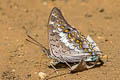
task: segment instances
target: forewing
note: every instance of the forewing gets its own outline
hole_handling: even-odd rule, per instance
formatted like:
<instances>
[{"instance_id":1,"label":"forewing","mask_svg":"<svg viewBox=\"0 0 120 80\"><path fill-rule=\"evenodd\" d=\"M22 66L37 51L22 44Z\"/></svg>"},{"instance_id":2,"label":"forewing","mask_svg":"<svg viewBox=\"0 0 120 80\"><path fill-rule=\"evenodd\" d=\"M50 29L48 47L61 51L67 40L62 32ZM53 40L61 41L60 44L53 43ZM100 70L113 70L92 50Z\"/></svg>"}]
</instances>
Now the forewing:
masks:
<instances>
[{"instance_id":1,"label":"forewing","mask_svg":"<svg viewBox=\"0 0 120 80\"><path fill-rule=\"evenodd\" d=\"M65 46L66 45L62 42L64 41L68 42L68 40L64 38L68 35L63 33L63 29L67 28L69 25L65 20L63 16L62 15L62 14L58 8L54 8L51 13L49 19L48 23L49 35L49 46L52 59L53 58L61 61L62 57L63 54L67 51L69 51L69 48Z\"/></svg>"}]
</instances>

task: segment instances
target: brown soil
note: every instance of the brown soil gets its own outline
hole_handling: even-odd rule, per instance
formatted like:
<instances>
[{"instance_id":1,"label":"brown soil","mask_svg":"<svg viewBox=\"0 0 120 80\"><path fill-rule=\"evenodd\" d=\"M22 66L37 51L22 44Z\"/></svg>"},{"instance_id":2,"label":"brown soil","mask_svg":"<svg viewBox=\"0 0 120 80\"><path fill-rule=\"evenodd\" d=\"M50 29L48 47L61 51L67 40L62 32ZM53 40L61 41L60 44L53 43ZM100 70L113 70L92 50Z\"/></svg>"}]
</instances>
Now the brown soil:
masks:
<instances>
[{"instance_id":1,"label":"brown soil","mask_svg":"<svg viewBox=\"0 0 120 80\"><path fill-rule=\"evenodd\" d=\"M42 51L39 47L26 41L27 36L26 35L26 31L28 31L30 35L34 37L34 38L45 46L48 47L47 23L50 12L53 7L59 7L61 10L65 18L69 23L70 24L74 26L81 32L86 35L90 35L96 42L105 55L108 55L108 61L104 60L105 64L101 67L95 68L81 72L76 73L72 74L66 74L69 72L68 69L64 68L59 68L59 74L64 74L59 76L55 73L51 75L50 74L49 80L65 80L63 79L70 80L120 80L120 46L119 48L120 42L120 0L0 0L0 80L39 80L38 72L44 72L48 75L51 71L55 71L53 69L48 67L51 59L47 58L47 57Z\"/></svg>"}]
</instances>

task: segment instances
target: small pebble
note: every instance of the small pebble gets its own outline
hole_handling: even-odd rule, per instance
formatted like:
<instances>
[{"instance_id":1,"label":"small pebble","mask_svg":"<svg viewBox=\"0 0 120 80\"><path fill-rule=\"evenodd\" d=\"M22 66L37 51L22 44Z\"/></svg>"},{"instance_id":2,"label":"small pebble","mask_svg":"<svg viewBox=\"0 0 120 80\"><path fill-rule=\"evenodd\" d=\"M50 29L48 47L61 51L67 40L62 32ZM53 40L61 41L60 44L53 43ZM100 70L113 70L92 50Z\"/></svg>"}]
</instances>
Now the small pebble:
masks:
<instances>
[{"instance_id":1,"label":"small pebble","mask_svg":"<svg viewBox=\"0 0 120 80\"><path fill-rule=\"evenodd\" d=\"M111 33L110 36L113 36Z\"/></svg>"},{"instance_id":2,"label":"small pebble","mask_svg":"<svg viewBox=\"0 0 120 80\"><path fill-rule=\"evenodd\" d=\"M114 42L110 41L109 40L110 44L114 44L112 43Z\"/></svg>"},{"instance_id":3,"label":"small pebble","mask_svg":"<svg viewBox=\"0 0 120 80\"><path fill-rule=\"evenodd\" d=\"M12 68L12 72L15 72L17 70L13 69Z\"/></svg>"},{"instance_id":4,"label":"small pebble","mask_svg":"<svg viewBox=\"0 0 120 80\"><path fill-rule=\"evenodd\" d=\"M104 37L98 36L96 37L99 39L104 39Z\"/></svg>"},{"instance_id":5,"label":"small pebble","mask_svg":"<svg viewBox=\"0 0 120 80\"><path fill-rule=\"evenodd\" d=\"M34 72L34 74L37 74L37 72Z\"/></svg>"},{"instance_id":6,"label":"small pebble","mask_svg":"<svg viewBox=\"0 0 120 80\"><path fill-rule=\"evenodd\" d=\"M108 56L106 55L104 55L103 58L108 58Z\"/></svg>"},{"instance_id":7,"label":"small pebble","mask_svg":"<svg viewBox=\"0 0 120 80\"><path fill-rule=\"evenodd\" d=\"M15 4L14 7L16 9L18 9L18 5Z\"/></svg>"},{"instance_id":8,"label":"small pebble","mask_svg":"<svg viewBox=\"0 0 120 80\"><path fill-rule=\"evenodd\" d=\"M86 17L92 17L92 14L90 14L86 13L85 16Z\"/></svg>"},{"instance_id":9,"label":"small pebble","mask_svg":"<svg viewBox=\"0 0 120 80\"><path fill-rule=\"evenodd\" d=\"M105 61L109 62L108 61L108 57L109 56L106 55L102 56L102 60Z\"/></svg>"},{"instance_id":10,"label":"small pebble","mask_svg":"<svg viewBox=\"0 0 120 80\"><path fill-rule=\"evenodd\" d=\"M25 77L29 78L33 75L29 74L26 74L28 75Z\"/></svg>"},{"instance_id":11,"label":"small pebble","mask_svg":"<svg viewBox=\"0 0 120 80\"><path fill-rule=\"evenodd\" d=\"M16 41L19 42L18 38Z\"/></svg>"},{"instance_id":12,"label":"small pebble","mask_svg":"<svg viewBox=\"0 0 120 80\"><path fill-rule=\"evenodd\" d=\"M8 30L12 30L12 27L8 27Z\"/></svg>"},{"instance_id":13,"label":"small pebble","mask_svg":"<svg viewBox=\"0 0 120 80\"><path fill-rule=\"evenodd\" d=\"M43 5L46 5L49 4L45 1L44 0Z\"/></svg>"},{"instance_id":14,"label":"small pebble","mask_svg":"<svg viewBox=\"0 0 120 80\"><path fill-rule=\"evenodd\" d=\"M46 78L47 74L43 72L39 72L38 75L42 80L44 80Z\"/></svg>"},{"instance_id":15,"label":"small pebble","mask_svg":"<svg viewBox=\"0 0 120 80\"><path fill-rule=\"evenodd\" d=\"M109 41L107 40L109 39L105 39L105 42Z\"/></svg>"},{"instance_id":16,"label":"small pebble","mask_svg":"<svg viewBox=\"0 0 120 80\"><path fill-rule=\"evenodd\" d=\"M14 3L11 3L10 6L10 8L18 9L18 5Z\"/></svg>"},{"instance_id":17,"label":"small pebble","mask_svg":"<svg viewBox=\"0 0 120 80\"><path fill-rule=\"evenodd\" d=\"M24 12L28 13L30 11L27 9L23 9Z\"/></svg>"},{"instance_id":18,"label":"small pebble","mask_svg":"<svg viewBox=\"0 0 120 80\"><path fill-rule=\"evenodd\" d=\"M100 12L104 12L104 9L103 8L98 11Z\"/></svg>"},{"instance_id":19,"label":"small pebble","mask_svg":"<svg viewBox=\"0 0 120 80\"><path fill-rule=\"evenodd\" d=\"M98 8L98 10L100 13L104 12L104 8Z\"/></svg>"},{"instance_id":20,"label":"small pebble","mask_svg":"<svg viewBox=\"0 0 120 80\"><path fill-rule=\"evenodd\" d=\"M8 40L9 39L7 35L5 38L5 40Z\"/></svg>"}]
</instances>

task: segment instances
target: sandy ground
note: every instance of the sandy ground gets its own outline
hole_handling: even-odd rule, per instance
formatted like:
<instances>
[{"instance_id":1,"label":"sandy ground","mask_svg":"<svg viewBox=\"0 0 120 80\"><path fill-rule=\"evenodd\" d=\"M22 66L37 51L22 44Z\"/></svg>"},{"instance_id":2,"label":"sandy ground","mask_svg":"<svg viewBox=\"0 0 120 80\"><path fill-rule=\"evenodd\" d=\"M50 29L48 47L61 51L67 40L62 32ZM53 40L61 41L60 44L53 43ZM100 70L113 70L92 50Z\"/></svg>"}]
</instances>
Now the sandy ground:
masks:
<instances>
[{"instance_id":1,"label":"sandy ground","mask_svg":"<svg viewBox=\"0 0 120 80\"><path fill-rule=\"evenodd\" d=\"M65 18L68 22L70 24L76 28L85 35L90 35L96 42L104 53L104 54L109 56L107 62L105 59L105 63L103 66L80 72L73 74L66 74L69 72L68 69L64 68L60 68L59 74L62 74L56 77L56 73L50 75L49 80L65 80L63 79L70 80L120 80L120 46L119 48L120 42L120 0L0 0L0 80L40 80L38 73L41 72L48 74L53 71L53 69L48 67L51 59L47 58L47 57L42 51L39 47L26 41L27 37L26 35L26 31L37 40L45 46L48 47L47 23L50 12L53 7L59 7L62 11L63 14Z\"/></svg>"}]
</instances>

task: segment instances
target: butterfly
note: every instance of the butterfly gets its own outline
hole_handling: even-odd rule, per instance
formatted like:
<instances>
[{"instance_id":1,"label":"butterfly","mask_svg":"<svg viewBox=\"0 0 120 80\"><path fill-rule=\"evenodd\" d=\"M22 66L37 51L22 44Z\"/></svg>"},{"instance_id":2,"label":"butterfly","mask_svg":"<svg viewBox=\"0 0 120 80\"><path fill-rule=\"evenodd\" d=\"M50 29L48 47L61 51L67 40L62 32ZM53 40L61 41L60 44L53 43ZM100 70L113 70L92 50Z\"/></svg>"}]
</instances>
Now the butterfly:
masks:
<instances>
[{"instance_id":1,"label":"butterfly","mask_svg":"<svg viewBox=\"0 0 120 80\"><path fill-rule=\"evenodd\" d=\"M41 46L43 50L47 55L49 57L56 61L50 65L56 70L57 69L53 66L60 62L65 63L69 67L71 72L75 72L84 70L85 69L89 69L94 67L99 63L100 65L104 63L103 62L101 59L102 57L102 53L99 48L89 35L86 37L80 32L75 28L73 27L69 24L68 23L63 16L60 10L60 9L56 8L53 8L49 17L48 22L48 31L49 45L49 49L46 48L41 44L35 40L30 36L29 35L27 36L36 42L37 42L37 45ZM76 63L72 66L68 63Z\"/></svg>"}]
</instances>

